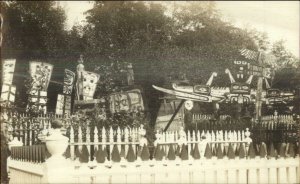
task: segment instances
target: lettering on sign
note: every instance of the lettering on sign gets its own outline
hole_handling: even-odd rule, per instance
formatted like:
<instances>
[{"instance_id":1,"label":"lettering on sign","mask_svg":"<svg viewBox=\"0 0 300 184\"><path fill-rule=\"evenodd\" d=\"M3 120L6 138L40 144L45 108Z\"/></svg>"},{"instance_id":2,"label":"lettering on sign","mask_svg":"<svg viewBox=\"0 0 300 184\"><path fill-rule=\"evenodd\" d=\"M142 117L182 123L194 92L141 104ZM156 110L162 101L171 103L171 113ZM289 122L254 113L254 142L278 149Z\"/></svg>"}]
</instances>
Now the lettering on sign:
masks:
<instances>
[{"instance_id":1,"label":"lettering on sign","mask_svg":"<svg viewBox=\"0 0 300 184\"><path fill-rule=\"evenodd\" d=\"M254 65L249 65L249 69L248 74L251 75L262 77L263 75L263 67L262 66Z\"/></svg>"}]
</instances>

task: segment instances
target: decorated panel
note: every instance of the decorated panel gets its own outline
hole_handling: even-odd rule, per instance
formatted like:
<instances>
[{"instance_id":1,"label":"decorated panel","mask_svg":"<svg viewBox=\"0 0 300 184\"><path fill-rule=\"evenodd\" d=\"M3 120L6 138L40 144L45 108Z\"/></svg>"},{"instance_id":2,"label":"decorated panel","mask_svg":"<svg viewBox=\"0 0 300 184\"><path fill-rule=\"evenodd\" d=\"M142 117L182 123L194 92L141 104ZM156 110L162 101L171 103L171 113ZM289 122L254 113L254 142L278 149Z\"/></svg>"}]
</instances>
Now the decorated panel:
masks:
<instances>
[{"instance_id":1,"label":"decorated panel","mask_svg":"<svg viewBox=\"0 0 300 184\"><path fill-rule=\"evenodd\" d=\"M63 94L71 95L72 93L72 91L75 79L75 73L67 69L65 69L64 82L63 90Z\"/></svg>"},{"instance_id":2,"label":"decorated panel","mask_svg":"<svg viewBox=\"0 0 300 184\"><path fill-rule=\"evenodd\" d=\"M11 85L13 80L13 76L15 68L16 59L7 59L3 61L3 65L2 70L3 68L2 75L2 82L3 84L7 84Z\"/></svg>"},{"instance_id":3,"label":"decorated panel","mask_svg":"<svg viewBox=\"0 0 300 184\"><path fill-rule=\"evenodd\" d=\"M113 114L114 113L122 111L131 112L143 111L144 109L144 105L142 97L141 92L139 89L135 89L130 91L115 93L111 95L110 96L110 110Z\"/></svg>"},{"instance_id":4,"label":"decorated panel","mask_svg":"<svg viewBox=\"0 0 300 184\"><path fill-rule=\"evenodd\" d=\"M32 89L36 89L44 91L47 91L53 69L53 65L46 63L40 62L36 62L32 61L34 62L30 62L29 71L31 76L33 80L32 82Z\"/></svg>"}]
</instances>

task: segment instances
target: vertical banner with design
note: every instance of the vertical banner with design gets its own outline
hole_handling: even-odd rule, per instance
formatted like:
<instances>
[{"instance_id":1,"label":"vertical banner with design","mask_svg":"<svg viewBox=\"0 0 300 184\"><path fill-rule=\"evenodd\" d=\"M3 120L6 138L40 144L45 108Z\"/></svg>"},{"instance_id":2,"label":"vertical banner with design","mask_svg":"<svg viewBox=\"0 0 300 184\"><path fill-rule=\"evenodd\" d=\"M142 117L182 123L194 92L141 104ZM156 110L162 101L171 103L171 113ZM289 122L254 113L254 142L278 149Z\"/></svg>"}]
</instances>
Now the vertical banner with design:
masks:
<instances>
[{"instance_id":1,"label":"vertical banner with design","mask_svg":"<svg viewBox=\"0 0 300 184\"><path fill-rule=\"evenodd\" d=\"M56 107L56 114L60 115L71 114L71 96L68 95L58 94L57 102Z\"/></svg>"},{"instance_id":2,"label":"vertical banner with design","mask_svg":"<svg viewBox=\"0 0 300 184\"><path fill-rule=\"evenodd\" d=\"M29 94L29 103L27 107L27 108L34 109L36 111L40 111L45 114L47 111L47 93L46 91L32 90L31 90Z\"/></svg>"},{"instance_id":3,"label":"vertical banner with design","mask_svg":"<svg viewBox=\"0 0 300 184\"><path fill-rule=\"evenodd\" d=\"M56 108L56 114L61 115L70 114L71 112L71 97L74 83L75 79L75 73L67 69L65 69L64 82L63 90L63 94L58 94Z\"/></svg>"},{"instance_id":4,"label":"vertical banner with design","mask_svg":"<svg viewBox=\"0 0 300 184\"><path fill-rule=\"evenodd\" d=\"M30 62L29 69L30 75L32 79L32 89L36 89L42 91L47 91L48 86L51 78L51 76L53 69L53 65L46 63L41 62L37 62L33 61L34 62Z\"/></svg>"},{"instance_id":5,"label":"vertical banner with design","mask_svg":"<svg viewBox=\"0 0 300 184\"><path fill-rule=\"evenodd\" d=\"M86 71L82 71L82 78L80 82L83 84L78 86L80 86L79 91L80 91L79 94L82 94L83 98L83 100L92 100L94 96L94 94L96 90L97 83L100 78L100 75L92 72Z\"/></svg>"},{"instance_id":6,"label":"vertical banner with design","mask_svg":"<svg viewBox=\"0 0 300 184\"><path fill-rule=\"evenodd\" d=\"M29 65L29 72L32 80L31 87L29 94L29 106L32 108L39 109L37 110L42 110L43 113L46 113L47 107L46 109L47 97L47 93L48 85L49 85L53 69L53 65L52 65L48 63L31 61Z\"/></svg>"},{"instance_id":7,"label":"vertical banner with design","mask_svg":"<svg viewBox=\"0 0 300 184\"><path fill-rule=\"evenodd\" d=\"M16 86L12 85L13 81L13 77L15 68L16 59L7 59L3 61L2 70L2 83L1 98L1 102L14 102L15 100Z\"/></svg>"},{"instance_id":8,"label":"vertical banner with design","mask_svg":"<svg viewBox=\"0 0 300 184\"><path fill-rule=\"evenodd\" d=\"M75 79L75 73L67 69L65 69L64 82L63 90L63 94L67 95L71 95L72 93L72 91Z\"/></svg>"}]
</instances>

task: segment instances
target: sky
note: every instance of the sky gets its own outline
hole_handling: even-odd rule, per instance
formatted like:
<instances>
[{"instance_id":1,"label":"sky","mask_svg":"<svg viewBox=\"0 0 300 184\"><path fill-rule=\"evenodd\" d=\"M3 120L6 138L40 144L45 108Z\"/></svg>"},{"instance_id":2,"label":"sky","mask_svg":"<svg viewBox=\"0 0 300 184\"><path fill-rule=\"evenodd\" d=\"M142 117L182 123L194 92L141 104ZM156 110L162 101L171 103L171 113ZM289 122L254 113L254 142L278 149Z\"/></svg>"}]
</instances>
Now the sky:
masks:
<instances>
[{"instance_id":1,"label":"sky","mask_svg":"<svg viewBox=\"0 0 300 184\"><path fill-rule=\"evenodd\" d=\"M299 42L300 33L299 16L300 2L296 1L216 1L217 8L226 20L228 20L238 27L243 28L254 28L260 31L267 33L271 42L271 43L282 39L286 41L285 46L290 51L299 58L299 54L300 40ZM69 29L76 23L80 24L84 24L85 17L86 16L82 13L91 8L92 8L93 4L91 1L61 1L60 4L65 10L67 14L67 19L66 28ZM169 1L171 4L173 3Z\"/></svg>"}]
</instances>

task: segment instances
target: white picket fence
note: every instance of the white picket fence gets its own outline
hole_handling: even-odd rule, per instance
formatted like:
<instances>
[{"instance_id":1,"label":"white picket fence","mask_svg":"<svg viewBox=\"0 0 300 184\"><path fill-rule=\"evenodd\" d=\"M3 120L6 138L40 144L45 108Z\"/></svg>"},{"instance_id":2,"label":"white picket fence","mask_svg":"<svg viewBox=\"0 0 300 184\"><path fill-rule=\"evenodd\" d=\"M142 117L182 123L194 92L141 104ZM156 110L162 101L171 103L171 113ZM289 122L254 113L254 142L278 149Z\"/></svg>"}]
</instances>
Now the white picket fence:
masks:
<instances>
[{"instance_id":1,"label":"white picket fence","mask_svg":"<svg viewBox=\"0 0 300 184\"><path fill-rule=\"evenodd\" d=\"M91 183L182 183L258 183L299 183L300 172L299 163L299 154L295 157L267 158L267 156L251 158L248 156L241 158L237 156L230 157L226 155L225 150L229 143L233 146L233 151L242 145L246 146L245 154L247 155L247 146L252 141L249 137L250 133L248 129L241 131L193 131L185 132L182 127L180 131L156 132L156 139L154 146L161 145L167 154L172 146L175 148L179 145L187 145L189 155L187 160L183 160L178 154L174 160L169 160L167 155L163 156L162 160L151 159L144 161L137 159L133 162L126 161L124 154L120 162L115 162L108 159L103 163L97 163L96 159L90 159L85 163L79 163L74 151L75 147L86 146L91 154L92 146L98 145L107 146L109 155L113 154L111 148L116 145L120 151L123 145L127 151L130 145L135 147L134 151L137 157L142 157L138 153L147 142L145 138L145 133L144 127L108 129L102 128L101 130L88 128L84 131L79 127L77 137L73 128L70 129L70 147L71 159L60 160L58 165L50 167L51 163L33 163L22 160L13 160L9 159L9 168L11 172L11 183L31 183L35 181L50 183ZM211 159L204 157L204 149L208 142L212 148L222 145L222 159L217 159L214 153ZM197 144L200 154L200 158L196 159L189 154L194 149ZM91 141L91 134L92 130L95 137L94 141ZM49 181L50 177L55 180ZM23 180L18 179L22 176Z\"/></svg>"},{"instance_id":2,"label":"white picket fence","mask_svg":"<svg viewBox=\"0 0 300 184\"><path fill-rule=\"evenodd\" d=\"M294 120L292 115L270 115L268 116L262 116L262 123L264 123L264 124L273 122L274 123L278 123L291 124L295 123L295 120ZM213 116L210 114L193 114L193 121L206 120L210 121ZM220 115L220 120L224 120L230 115Z\"/></svg>"},{"instance_id":3,"label":"white picket fence","mask_svg":"<svg viewBox=\"0 0 300 184\"><path fill-rule=\"evenodd\" d=\"M128 151L130 144L133 148L134 152L137 158L136 153L140 150L143 145L148 145L147 139L145 137L146 131L143 127L129 128L122 128L118 127L116 130L102 128L99 132L97 128L93 128L94 134L93 143L91 140L91 134L92 128L87 127L86 131L82 131L81 127L78 128L78 139L75 140L75 132L71 126L70 135L70 140L69 144L70 148L70 156L72 160L76 160L76 152L75 147L78 146L80 152L84 146L86 146L89 154L88 162L93 159L93 152L96 146L100 145L108 151L108 155L107 159L109 160L112 153L113 146L117 145L119 151L124 150L124 154L126 155ZM205 148L207 143L211 143L210 144L212 148L216 148L218 144L221 144L222 148L227 147L231 143L234 148L235 148L241 144L244 144L247 148L251 141L250 137L250 133L248 129L241 131L201 131L191 131L185 132L181 126L181 130L175 131L161 132L157 131L155 135L157 140L154 142L154 146L161 145L167 153L171 145L176 149L176 145L182 146L183 144L187 145L188 151L189 152L194 149L197 143L200 150L200 153L203 157ZM82 140L86 137L85 141Z\"/></svg>"},{"instance_id":4,"label":"white picket fence","mask_svg":"<svg viewBox=\"0 0 300 184\"><path fill-rule=\"evenodd\" d=\"M274 116L276 115L272 115L268 116L262 116L262 122L265 123L273 122L278 123L292 124L295 123L295 120L294 120L292 115L280 115Z\"/></svg>"},{"instance_id":5,"label":"white picket fence","mask_svg":"<svg viewBox=\"0 0 300 184\"><path fill-rule=\"evenodd\" d=\"M300 182L300 172L299 163L300 161L299 156L295 158L267 159L268 158L240 159L237 157L233 159L224 158L220 159L213 158L211 159L202 158L198 160L191 160L183 161L179 160L169 161L147 161L128 163L127 162L113 163L111 165L99 164L82 164L79 166L72 162L60 163L56 168L57 170L54 174L55 180L61 183L93 183L91 184L106 183L112 184L115 183L151 183L155 184L162 183L186 183L190 184L199 183L218 183L222 184L226 183L230 184L235 183L258 183L262 184L269 183L284 183L295 184ZM10 183L57 183L57 182L48 182L49 176L47 172L47 164L44 163L40 164L28 163L20 161L9 160L9 166L11 178Z\"/></svg>"},{"instance_id":6,"label":"white picket fence","mask_svg":"<svg viewBox=\"0 0 300 184\"><path fill-rule=\"evenodd\" d=\"M142 164L130 166L129 164L115 164L110 167L101 166L91 169L87 166L83 166L73 173L73 182L76 183L151 183L183 183L187 184L200 183L205 183L209 184L214 183L227 184L238 183L258 183L262 184L271 183L269 184L278 183L282 184L285 183L295 184L300 182L299 165L299 157L295 158L281 159L277 160L273 159L259 158L250 160L246 159L215 159L209 160L205 159L186 161L163 162L159 163L149 161L148 163L143 162Z\"/></svg>"},{"instance_id":7,"label":"white picket fence","mask_svg":"<svg viewBox=\"0 0 300 184\"><path fill-rule=\"evenodd\" d=\"M146 133L142 127L126 128L121 129L119 126L116 131L111 127L108 129L102 128L100 132L101 136L100 136L97 128L95 126L94 131L93 142L91 142L91 132L92 128L86 126L86 131L83 132L80 125L78 128L78 138L79 139L75 140L75 133L73 127L71 127L70 132L70 142L69 140L71 159L74 160L75 158L75 146L79 146L79 150L81 151L83 145L87 146L88 151L90 155L93 146L99 146L106 147L109 155L111 155L113 146L116 145L118 146L118 150L121 150L121 146L124 145L125 147L125 152L127 152L129 145L135 146L134 147L135 154L138 148L138 145L148 144L144 137ZM85 141L83 141L83 137L86 137ZM89 161L92 159L89 157Z\"/></svg>"},{"instance_id":8,"label":"white picket fence","mask_svg":"<svg viewBox=\"0 0 300 184\"><path fill-rule=\"evenodd\" d=\"M210 114L193 114L193 119L194 121L203 120L208 120L208 121L212 119L212 115ZM221 115L220 118L220 120L224 120L229 116L227 115Z\"/></svg>"}]
</instances>

